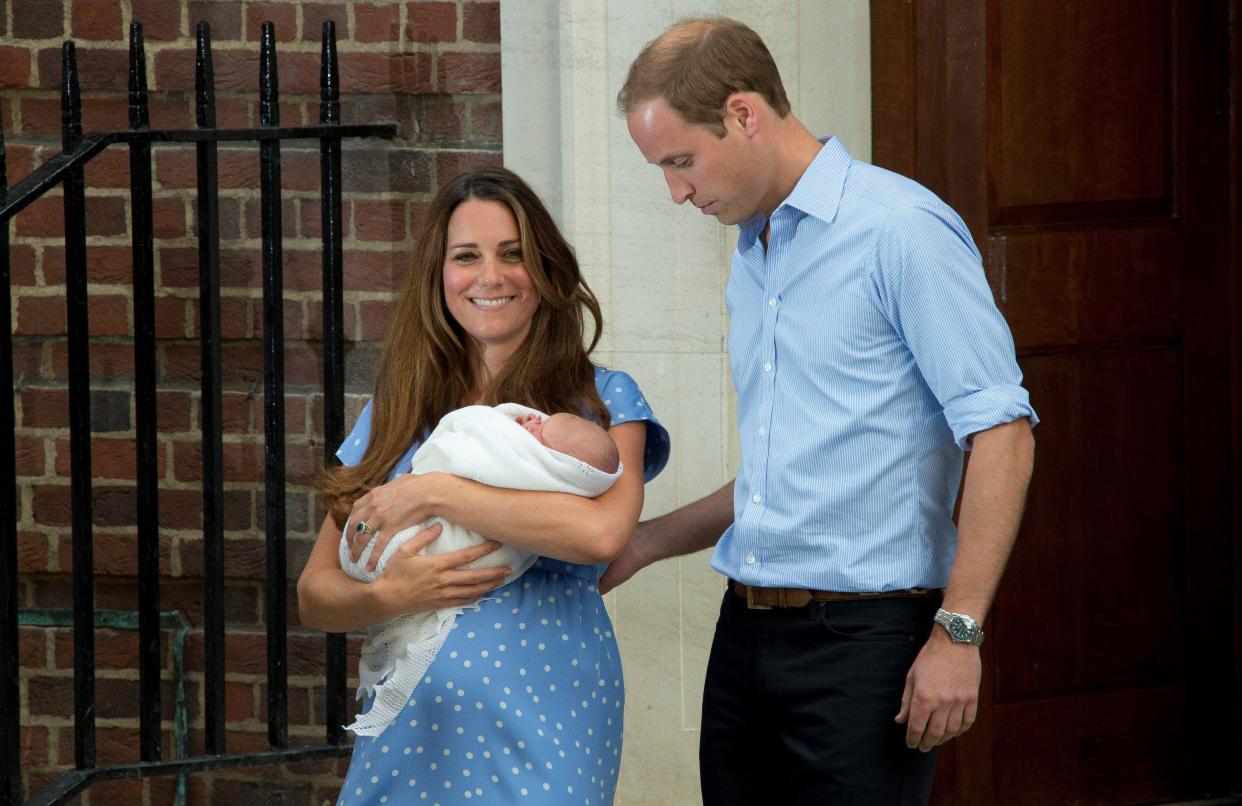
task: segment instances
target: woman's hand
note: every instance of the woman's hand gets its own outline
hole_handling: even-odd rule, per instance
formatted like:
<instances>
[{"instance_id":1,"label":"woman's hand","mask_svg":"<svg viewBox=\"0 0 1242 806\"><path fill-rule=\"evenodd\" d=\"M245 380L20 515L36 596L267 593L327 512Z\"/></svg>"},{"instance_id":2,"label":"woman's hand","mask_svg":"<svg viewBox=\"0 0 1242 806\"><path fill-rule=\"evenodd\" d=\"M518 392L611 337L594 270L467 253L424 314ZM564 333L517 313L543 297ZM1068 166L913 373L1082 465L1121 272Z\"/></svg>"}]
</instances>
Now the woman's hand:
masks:
<instances>
[{"instance_id":1,"label":"woman's hand","mask_svg":"<svg viewBox=\"0 0 1242 806\"><path fill-rule=\"evenodd\" d=\"M374 547L368 562L368 571L374 571L385 547L391 538L402 530L416 525L430 518L433 513L427 512L426 501L430 486L436 484L438 473L416 474L404 474L389 482L379 486L357 499L346 521L344 533L349 542L352 562L357 562L368 544L374 540ZM364 532L357 527L364 522L369 529Z\"/></svg>"},{"instance_id":2,"label":"woman's hand","mask_svg":"<svg viewBox=\"0 0 1242 806\"><path fill-rule=\"evenodd\" d=\"M492 541L441 555L425 556L419 553L439 537L442 527L438 523L419 533L394 552L381 575L373 584L381 587L383 596L390 604L394 612L405 613L435 610L447 607L459 607L471 604L502 583L511 569L504 567L475 568L471 569L459 567L473 562L498 549L502 544Z\"/></svg>"}]
</instances>

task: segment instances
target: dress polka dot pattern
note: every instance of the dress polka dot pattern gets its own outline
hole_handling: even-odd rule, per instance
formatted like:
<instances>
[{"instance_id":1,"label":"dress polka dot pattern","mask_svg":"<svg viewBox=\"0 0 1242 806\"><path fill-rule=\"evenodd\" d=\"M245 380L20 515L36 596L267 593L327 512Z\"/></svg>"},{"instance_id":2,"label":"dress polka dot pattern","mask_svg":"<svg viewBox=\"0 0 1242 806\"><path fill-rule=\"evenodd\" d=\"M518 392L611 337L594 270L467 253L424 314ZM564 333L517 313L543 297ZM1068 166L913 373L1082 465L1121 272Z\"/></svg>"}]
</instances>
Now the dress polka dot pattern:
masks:
<instances>
[{"instance_id":1,"label":"dress polka dot pattern","mask_svg":"<svg viewBox=\"0 0 1242 806\"><path fill-rule=\"evenodd\" d=\"M358 737L338 804L516 804L605 806L612 803L620 763L624 704L624 686L618 647L596 583L604 566L575 564L544 557L523 575L462 613L433 664L396 721L378 737ZM615 424L645 420L648 429L644 477L650 479L668 462L668 434L653 416L634 380L625 373L598 369L597 385ZM369 431L369 406L337 454L348 463L361 457Z\"/></svg>"}]
</instances>

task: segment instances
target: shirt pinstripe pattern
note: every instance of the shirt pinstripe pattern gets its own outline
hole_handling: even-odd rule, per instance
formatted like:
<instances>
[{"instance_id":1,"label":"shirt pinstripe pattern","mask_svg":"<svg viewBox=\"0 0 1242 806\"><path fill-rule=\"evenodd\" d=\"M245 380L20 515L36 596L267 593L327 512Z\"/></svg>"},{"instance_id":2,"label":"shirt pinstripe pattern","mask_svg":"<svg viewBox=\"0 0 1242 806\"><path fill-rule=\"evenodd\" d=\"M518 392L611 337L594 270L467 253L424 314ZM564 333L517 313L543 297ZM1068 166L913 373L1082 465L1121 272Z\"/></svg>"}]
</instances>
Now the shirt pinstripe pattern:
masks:
<instances>
[{"instance_id":1,"label":"shirt pinstripe pattern","mask_svg":"<svg viewBox=\"0 0 1242 806\"><path fill-rule=\"evenodd\" d=\"M846 591L874 591L945 586L957 539L952 513L969 435L1024 416L1037 423L1015 359L1012 337L986 283L978 252L962 220L930 191L904 177L852 159L837 139L829 139L783 204L772 213L768 248L759 237L769 220L760 212L743 223L725 295L730 316L729 351L737 396L742 463L734 489L735 521L718 543L711 564L716 571L748 584Z\"/></svg>"}]
</instances>

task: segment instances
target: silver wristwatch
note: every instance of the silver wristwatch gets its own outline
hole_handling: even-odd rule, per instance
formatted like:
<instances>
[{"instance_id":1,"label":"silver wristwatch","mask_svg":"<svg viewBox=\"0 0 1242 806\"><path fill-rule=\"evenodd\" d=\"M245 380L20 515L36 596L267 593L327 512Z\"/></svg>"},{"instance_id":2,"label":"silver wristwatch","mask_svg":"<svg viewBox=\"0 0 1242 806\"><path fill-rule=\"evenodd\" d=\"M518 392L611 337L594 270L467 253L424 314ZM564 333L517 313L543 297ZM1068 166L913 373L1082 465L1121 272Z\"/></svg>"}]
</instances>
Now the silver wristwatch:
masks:
<instances>
[{"instance_id":1,"label":"silver wristwatch","mask_svg":"<svg viewBox=\"0 0 1242 806\"><path fill-rule=\"evenodd\" d=\"M984 637L984 632L972 617L962 614L950 612L941 608L936 613L934 621L945 628L953 642L960 643L968 643L978 646L982 644Z\"/></svg>"}]
</instances>

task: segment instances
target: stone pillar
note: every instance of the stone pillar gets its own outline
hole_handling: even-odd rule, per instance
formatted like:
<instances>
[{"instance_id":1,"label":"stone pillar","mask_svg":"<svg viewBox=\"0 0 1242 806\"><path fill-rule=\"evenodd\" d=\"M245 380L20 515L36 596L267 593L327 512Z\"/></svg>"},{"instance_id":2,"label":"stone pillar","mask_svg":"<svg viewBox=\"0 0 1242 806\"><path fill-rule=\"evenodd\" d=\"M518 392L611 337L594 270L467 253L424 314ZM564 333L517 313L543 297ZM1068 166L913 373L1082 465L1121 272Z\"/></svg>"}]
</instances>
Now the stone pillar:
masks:
<instances>
[{"instance_id":1,"label":"stone pillar","mask_svg":"<svg viewBox=\"0 0 1242 806\"><path fill-rule=\"evenodd\" d=\"M722 15L744 20L763 36L779 66L796 115L814 132L836 134L857 159L870 159L869 17L867 0L523 0L501 4L504 163L527 178L546 201L576 248L588 281L601 300L607 328L595 361L632 373L672 435L674 456L664 473L647 488L645 519L703 497L733 477L738 463L735 404L726 351L727 320L722 296L737 232L671 201L660 171L646 163L630 139L614 102L630 63L642 46L680 17ZM704 552L651 566L606 599L621 642L627 689L625 741L618 803L623 804L699 804L697 769L698 730L703 674L723 585Z\"/></svg>"}]
</instances>

